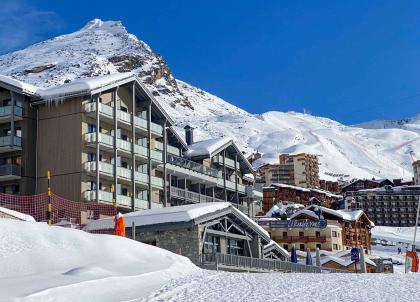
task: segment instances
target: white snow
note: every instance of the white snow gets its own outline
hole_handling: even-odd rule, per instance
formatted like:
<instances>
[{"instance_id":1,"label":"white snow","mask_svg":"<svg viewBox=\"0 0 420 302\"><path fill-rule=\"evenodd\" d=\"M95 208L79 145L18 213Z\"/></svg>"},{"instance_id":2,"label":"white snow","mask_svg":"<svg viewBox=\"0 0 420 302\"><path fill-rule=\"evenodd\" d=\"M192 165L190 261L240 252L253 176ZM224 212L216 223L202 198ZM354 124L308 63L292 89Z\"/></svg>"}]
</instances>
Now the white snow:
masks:
<instances>
[{"instance_id":1,"label":"white snow","mask_svg":"<svg viewBox=\"0 0 420 302\"><path fill-rule=\"evenodd\" d=\"M32 216L25 214L12 210L2 207L0 207L0 212L6 214L10 216L12 216L22 221L33 222L35 222L35 220Z\"/></svg>"},{"instance_id":2,"label":"white snow","mask_svg":"<svg viewBox=\"0 0 420 302\"><path fill-rule=\"evenodd\" d=\"M5 219L0 221L0 301L10 301L17 298L21 301L121 301L137 298L146 297L149 292L157 289L165 284L172 278L197 272L198 268L193 265L189 259L158 248L147 245L125 238L108 235L95 235L76 230L52 226L42 223L31 223Z\"/></svg>"},{"instance_id":3,"label":"white snow","mask_svg":"<svg viewBox=\"0 0 420 302\"><path fill-rule=\"evenodd\" d=\"M233 141L232 140L231 138L224 137L226 138L216 138L199 141L190 145L187 151L186 153L185 151L185 156L192 158L197 156L201 156L212 157L216 151L217 150L218 150Z\"/></svg>"},{"instance_id":4,"label":"white snow","mask_svg":"<svg viewBox=\"0 0 420 302\"><path fill-rule=\"evenodd\" d=\"M413 175L408 151L420 149L420 119L418 115L410 119L393 123L391 127L380 125L376 127L366 124L356 126L345 126L331 119L293 112L268 112L256 115L247 112L213 95L174 78L168 71L161 68L166 64L160 57L153 53L150 47L129 33L120 22L95 19L90 22L81 30L36 44L22 50L0 56L0 69L3 74L42 88L47 88L62 84L66 81L100 75L114 74L118 72L131 71L139 76L153 93L162 106L175 121L178 133L183 133L183 127L189 123L197 127L195 139L203 139L225 137L232 137L239 148L247 153L257 150L265 155L255 165L266 162L277 163L279 153L309 152L322 155L320 168L321 178L329 180L360 178L400 178L411 179ZM25 72L37 66L51 66L42 72ZM135 63L129 68L124 65L130 55ZM115 62L115 57L123 58Z\"/></svg>"},{"instance_id":5,"label":"white snow","mask_svg":"<svg viewBox=\"0 0 420 302\"><path fill-rule=\"evenodd\" d=\"M420 274L314 274L272 273L266 274L232 273L201 270L196 267L187 259L164 250L124 238L110 235L94 235L78 230L49 226L43 223L29 223L4 219L0 221L0 301L133 301L329 301L417 301L416 292L420 291Z\"/></svg>"},{"instance_id":6,"label":"white snow","mask_svg":"<svg viewBox=\"0 0 420 302\"><path fill-rule=\"evenodd\" d=\"M44 99L49 100L60 98L69 97L75 95L85 94L89 93L93 90L101 88L120 81L130 79L134 80L136 78L134 74L130 72L120 73L102 76L98 76L89 78L72 81L72 82L42 90L38 90L38 94Z\"/></svg>"},{"instance_id":7,"label":"white snow","mask_svg":"<svg viewBox=\"0 0 420 302\"><path fill-rule=\"evenodd\" d=\"M127 227L132 225L132 221L137 226L141 226L159 224L165 223L186 222L193 220L202 216L208 214L232 207L229 203L223 202L218 202L216 203L202 203L178 206L174 207L168 207L131 212L124 214L125 224ZM103 219L95 220L89 223L86 229L90 231L105 228L114 228L114 222L113 218L105 218Z\"/></svg>"},{"instance_id":8,"label":"white snow","mask_svg":"<svg viewBox=\"0 0 420 302\"><path fill-rule=\"evenodd\" d=\"M37 93L38 88L34 86L15 79L11 77L3 75L0 74L0 81L17 88L21 90L22 90L23 93L32 95L36 95Z\"/></svg>"}]
</instances>

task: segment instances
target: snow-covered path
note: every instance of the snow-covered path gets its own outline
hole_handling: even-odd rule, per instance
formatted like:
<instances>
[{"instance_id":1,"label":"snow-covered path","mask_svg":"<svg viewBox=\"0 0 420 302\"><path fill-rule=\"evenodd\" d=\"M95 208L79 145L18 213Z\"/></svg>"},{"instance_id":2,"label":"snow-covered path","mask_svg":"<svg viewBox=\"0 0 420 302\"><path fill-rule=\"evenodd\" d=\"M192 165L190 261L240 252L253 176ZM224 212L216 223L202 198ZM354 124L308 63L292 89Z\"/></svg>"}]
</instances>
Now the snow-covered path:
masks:
<instances>
[{"instance_id":1,"label":"snow-covered path","mask_svg":"<svg viewBox=\"0 0 420 302\"><path fill-rule=\"evenodd\" d=\"M420 274L400 274L396 275L388 274L289 274L274 273L266 274L231 273L202 271L171 282L159 290L154 292L144 299L135 300L131 302L158 301L227 301L231 302L262 301L342 301L419 301L420 285Z\"/></svg>"}]
</instances>

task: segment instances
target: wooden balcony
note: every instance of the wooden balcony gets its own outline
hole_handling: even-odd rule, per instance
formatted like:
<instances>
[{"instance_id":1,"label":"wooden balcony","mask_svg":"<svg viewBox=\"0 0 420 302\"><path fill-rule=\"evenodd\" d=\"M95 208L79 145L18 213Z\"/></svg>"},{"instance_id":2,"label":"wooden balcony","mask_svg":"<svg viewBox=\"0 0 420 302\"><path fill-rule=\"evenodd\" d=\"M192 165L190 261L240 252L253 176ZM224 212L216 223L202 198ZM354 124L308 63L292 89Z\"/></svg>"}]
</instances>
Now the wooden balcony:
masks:
<instances>
[{"instance_id":1,"label":"wooden balcony","mask_svg":"<svg viewBox=\"0 0 420 302\"><path fill-rule=\"evenodd\" d=\"M272 237L274 238L272 239L278 243L313 243L311 242L317 243L321 243L330 242L331 238L330 237L322 236L302 236L304 237L298 236L289 236L285 237L280 236L276 237Z\"/></svg>"}]
</instances>

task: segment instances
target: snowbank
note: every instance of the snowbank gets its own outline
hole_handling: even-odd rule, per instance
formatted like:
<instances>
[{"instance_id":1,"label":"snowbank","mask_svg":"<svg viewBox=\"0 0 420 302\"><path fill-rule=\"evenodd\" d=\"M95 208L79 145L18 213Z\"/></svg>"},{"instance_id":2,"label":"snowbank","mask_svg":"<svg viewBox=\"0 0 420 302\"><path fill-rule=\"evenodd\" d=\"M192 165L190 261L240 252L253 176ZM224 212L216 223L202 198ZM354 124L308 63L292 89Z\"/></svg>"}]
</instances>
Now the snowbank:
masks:
<instances>
[{"instance_id":1,"label":"snowbank","mask_svg":"<svg viewBox=\"0 0 420 302\"><path fill-rule=\"evenodd\" d=\"M0 207L0 212L13 217L17 218L18 220L30 222L35 222L35 220L32 216L25 214L12 210L2 207Z\"/></svg>"},{"instance_id":2,"label":"snowbank","mask_svg":"<svg viewBox=\"0 0 420 302\"><path fill-rule=\"evenodd\" d=\"M22 298L22 301L45 301L50 299L56 301L117 301L138 298L151 291L159 288L170 279L184 274L195 272L199 270L186 258L158 248L140 243L126 238L108 235L94 235L78 230L49 226L44 223L28 223L5 219L0 221L0 301L9 301L15 298Z\"/></svg>"}]
</instances>

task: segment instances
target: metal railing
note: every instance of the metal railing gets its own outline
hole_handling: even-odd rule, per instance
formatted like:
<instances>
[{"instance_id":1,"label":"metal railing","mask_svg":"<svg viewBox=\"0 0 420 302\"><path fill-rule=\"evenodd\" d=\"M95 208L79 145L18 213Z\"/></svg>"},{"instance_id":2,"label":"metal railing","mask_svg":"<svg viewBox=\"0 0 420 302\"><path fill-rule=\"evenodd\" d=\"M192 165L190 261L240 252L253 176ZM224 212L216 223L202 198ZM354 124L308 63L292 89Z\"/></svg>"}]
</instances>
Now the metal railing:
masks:
<instances>
[{"instance_id":1,"label":"metal railing","mask_svg":"<svg viewBox=\"0 0 420 302\"><path fill-rule=\"evenodd\" d=\"M18 165L10 164L6 164L4 165L0 165L0 176L6 176L10 175L17 176L21 176L21 167Z\"/></svg>"},{"instance_id":2,"label":"metal railing","mask_svg":"<svg viewBox=\"0 0 420 302\"><path fill-rule=\"evenodd\" d=\"M0 117L11 116L12 114L12 106L1 106L0 109ZM18 106L14 106L14 115L17 117L22 117L23 109L22 107Z\"/></svg>"},{"instance_id":3,"label":"metal railing","mask_svg":"<svg viewBox=\"0 0 420 302\"><path fill-rule=\"evenodd\" d=\"M307 265L270 259L264 259L233 255L229 254L211 253L203 253L201 263L204 266L213 265L214 268L220 270L232 268L245 271L249 270L253 270L261 272L267 272L274 271L296 273L320 273L324 272L329 273L349 273L349 271Z\"/></svg>"},{"instance_id":4,"label":"metal railing","mask_svg":"<svg viewBox=\"0 0 420 302\"><path fill-rule=\"evenodd\" d=\"M184 199L189 200L195 203L204 202L224 202L224 200L221 200L216 198L212 199L214 197L201 194L180 188L175 187L171 187L171 195L175 197Z\"/></svg>"},{"instance_id":5,"label":"metal railing","mask_svg":"<svg viewBox=\"0 0 420 302\"><path fill-rule=\"evenodd\" d=\"M0 147L11 146L16 146L21 147L21 137L15 136L1 136L0 139Z\"/></svg>"},{"instance_id":6,"label":"metal railing","mask_svg":"<svg viewBox=\"0 0 420 302\"><path fill-rule=\"evenodd\" d=\"M218 171L214 169L207 167L204 166L188 159L177 156L168 153L167 158L167 162L175 165L181 167L213 177L217 177L218 175Z\"/></svg>"}]
</instances>

